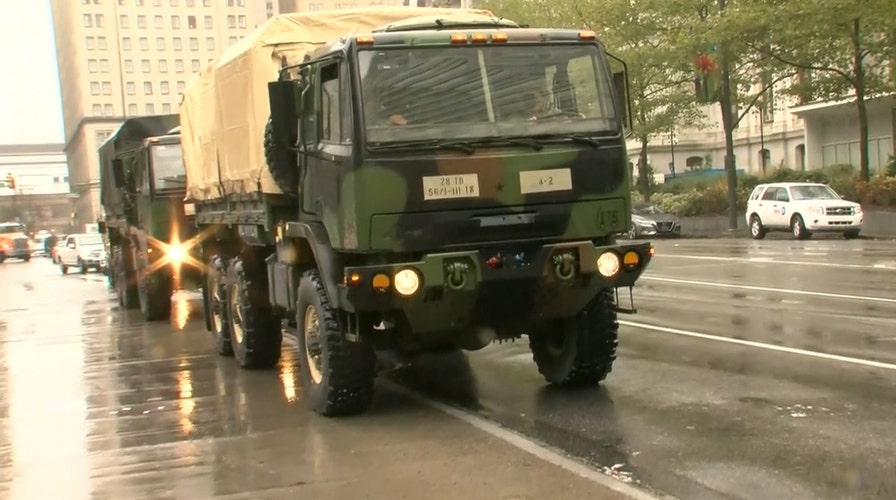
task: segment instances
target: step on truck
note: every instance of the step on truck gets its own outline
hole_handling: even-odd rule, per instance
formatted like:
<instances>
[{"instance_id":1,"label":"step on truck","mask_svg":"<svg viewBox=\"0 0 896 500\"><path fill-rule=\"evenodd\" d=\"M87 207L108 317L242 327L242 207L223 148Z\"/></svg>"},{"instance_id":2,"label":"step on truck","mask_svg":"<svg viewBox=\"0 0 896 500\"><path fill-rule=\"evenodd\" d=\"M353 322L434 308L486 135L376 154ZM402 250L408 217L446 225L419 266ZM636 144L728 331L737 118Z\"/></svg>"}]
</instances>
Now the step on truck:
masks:
<instances>
[{"instance_id":1,"label":"step on truck","mask_svg":"<svg viewBox=\"0 0 896 500\"><path fill-rule=\"evenodd\" d=\"M199 248L191 244L196 238L196 226L191 205L184 202L186 190L186 175L182 156L178 114L128 118L99 148L102 218L97 221L97 230L105 235L108 252L107 280L118 296L119 304L125 309L139 309L146 321L166 320L170 318L172 292L177 289L198 289L203 274L199 260Z\"/></svg>"},{"instance_id":2,"label":"step on truck","mask_svg":"<svg viewBox=\"0 0 896 500\"><path fill-rule=\"evenodd\" d=\"M493 342L528 337L535 365L548 383L560 386L595 386L607 376L617 355L617 312L635 312L619 304L653 258L651 243L618 243L615 237L630 225L630 182L625 137L627 106L624 66L614 74L608 53L592 31L525 28L481 10L388 7L276 16L228 50L188 85L181 109L182 139L188 176L188 201L194 202L207 270L206 315L220 354L233 354L243 367L271 368L279 361L282 330L295 332L305 400L317 412L332 417L365 411L372 399L378 350L409 355L443 349L478 350Z\"/></svg>"}]
</instances>

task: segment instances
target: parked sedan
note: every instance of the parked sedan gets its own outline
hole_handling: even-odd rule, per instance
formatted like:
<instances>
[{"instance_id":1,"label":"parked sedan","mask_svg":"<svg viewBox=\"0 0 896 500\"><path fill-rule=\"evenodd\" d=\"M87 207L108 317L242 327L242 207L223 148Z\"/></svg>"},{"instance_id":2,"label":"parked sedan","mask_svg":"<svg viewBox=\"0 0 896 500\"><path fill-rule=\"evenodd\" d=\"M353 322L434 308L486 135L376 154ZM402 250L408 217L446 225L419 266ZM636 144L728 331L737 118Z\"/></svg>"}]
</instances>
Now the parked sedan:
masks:
<instances>
[{"instance_id":1,"label":"parked sedan","mask_svg":"<svg viewBox=\"0 0 896 500\"><path fill-rule=\"evenodd\" d=\"M679 219L672 214L667 213L655 205L642 202L633 204L632 215L632 224L628 232L629 238L635 239L641 237L678 237L681 233L681 225Z\"/></svg>"}]
</instances>

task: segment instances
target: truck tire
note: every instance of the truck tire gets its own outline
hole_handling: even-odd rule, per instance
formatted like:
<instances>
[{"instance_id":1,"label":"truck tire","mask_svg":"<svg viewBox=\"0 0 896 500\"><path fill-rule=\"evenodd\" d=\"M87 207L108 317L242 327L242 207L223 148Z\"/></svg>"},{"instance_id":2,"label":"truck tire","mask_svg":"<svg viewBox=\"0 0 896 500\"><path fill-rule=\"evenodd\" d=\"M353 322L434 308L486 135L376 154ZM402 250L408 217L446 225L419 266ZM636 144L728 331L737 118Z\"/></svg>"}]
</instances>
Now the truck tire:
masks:
<instances>
[{"instance_id":1,"label":"truck tire","mask_svg":"<svg viewBox=\"0 0 896 500\"><path fill-rule=\"evenodd\" d=\"M272 130L272 120L269 118L265 126L264 133L264 151L266 163L274 181L283 193L293 196L297 196L299 180L298 177L298 167L296 154L274 141Z\"/></svg>"},{"instance_id":2,"label":"truck tire","mask_svg":"<svg viewBox=\"0 0 896 500\"><path fill-rule=\"evenodd\" d=\"M231 261L228 271L227 316L231 343L234 355L241 367L245 369L266 369L274 367L281 357L282 335L280 317L274 314L268 300L268 290L265 282L247 276L246 266L242 258L238 257Z\"/></svg>"},{"instance_id":3,"label":"truck tire","mask_svg":"<svg viewBox=\"0 0 896 500\"><path fill-rule=\"evenodd\" d=\"M138 281L137 285L141 312L145 321L160 321L170 319L171 309L171 298L172 286L170 277L164 274L164 270L158 270L146 277L142 272L138 272Z\"/></svg>"},{"instance_id":4,"label":"truck tire","mask_svg":"<svg viewBox=\"0 0 896 500\"><path fill-rule=\"evenodd\" d=\"M212 332L215 343L215 351L222 356L233 356L233 352L227 315L227 306L226 263L219 255L213 255L209 260L205 283L203 287L203 295L204 313L207 331Z\"/></svg>"},{"instance_id":5,"label":"truck tire","mask_svg":"<svg viewBox=\"0 0 896 500\"><path fill-rule=\"evenodd\" d=\"M321 277L315 269L304 272L299 284L297 302L297 338L300 369L306 400L315 412L328 417L356 414L366 411L372 400L376 371L376 355L373 345L364 337L358 342L348 342L338 320L337 311L330 304Z\"/></svg>"},{"instance_id":6,"label":"truck tire","mask_svg":"<svg viewBox=\"0 0 896 500\"><path fill-rule=\"evenodd\" d=\"M574 317L554 323L559 331L550 331L547 327L529 334L530 348L539 371L548 383L562 387L576 387L593 386L604 380L611 370L615 360L618 341L618 325L612 290L604 289Z\"/></svg>"},{"instance_id":7,"label":"truck tire","mask_svg":"<svg viewBox=\"0 0 896 500\"><path fill-rule=\"evenodd\" d=\"M116 290L120 306L125 310L139 308L139 303L138 289L136 285L135 274L133 270L133 261L132 254L129 247L125 246L120 246L115 249L113 257L115 259L113 272L116 273Z\"/></svg>"}]
</instances>

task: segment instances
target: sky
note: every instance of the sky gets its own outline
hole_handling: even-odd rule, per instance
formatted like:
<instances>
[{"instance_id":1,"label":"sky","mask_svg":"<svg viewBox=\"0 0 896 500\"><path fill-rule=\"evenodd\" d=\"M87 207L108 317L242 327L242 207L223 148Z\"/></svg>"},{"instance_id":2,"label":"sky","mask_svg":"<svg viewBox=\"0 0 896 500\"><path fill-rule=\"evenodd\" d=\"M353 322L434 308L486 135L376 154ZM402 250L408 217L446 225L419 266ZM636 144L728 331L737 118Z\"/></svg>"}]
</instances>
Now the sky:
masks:
<instances>
[{"instance_id":1,"label":"sky","mask_svg":"<svg viewBox=\"0 0 896 500\"><path fill-rule=\"evenodd\" d=\"M64 138L59 85L50 4L50 0L0 0L0 144L64 143Z\"/></svg>"}]
</instances>

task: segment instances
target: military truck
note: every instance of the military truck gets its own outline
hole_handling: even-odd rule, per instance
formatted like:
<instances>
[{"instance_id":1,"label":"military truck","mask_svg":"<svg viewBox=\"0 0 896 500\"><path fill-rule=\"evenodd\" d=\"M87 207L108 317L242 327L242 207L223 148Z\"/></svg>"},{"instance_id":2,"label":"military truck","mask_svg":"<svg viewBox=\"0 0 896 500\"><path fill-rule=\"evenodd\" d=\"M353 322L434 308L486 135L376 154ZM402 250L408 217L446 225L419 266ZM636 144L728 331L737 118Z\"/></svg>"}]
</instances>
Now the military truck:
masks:
<instances>
[{"instance_id":1,"label":"military truck","mask_svg":"<svg viewBox=\"0 0 896 500\"><path fill-rule=\"evenodd\" d=\"M204 297L207 321L220 354L234 354L243 368L269 368L279 361L283 328L296 334L305 398L314 410L328 417L363 412L371 402L378 350L408 355L440 349L478 350L494 342L528 337L535 364L547 382L561 386L594 386L608 376L617 353L617 312L635 312L620 305L618 289L632 287L653 257L650 243L617 243L615 237L631 224L630 182L624 132L627 116L624 69L614 73L604 47L590 30L525 28L481 10L388 7L276 16L232 47L188 85L181 109L182 140L188 177L188 200L195 203L197 224L208 237L200 244L208 270Z\"/></svg>"},{"instance_id":2,"label":"military truck","mask_svg":"<svg viewBox=\"0 0 896 500\"><path fill-rule=\"evenodd\" d=\"M101 199L104 216L97 223L99 232L106 235L109 260L107 276L111 287L116 291L120 305L126 309L139 308L146 321L167 320L170 316L172 291L176 288L198 288L202 275L199 262L195 258L200 250L192 244L196 235L191 204L185 204L186 176L182 158L177 114L129 118L99 147Z\"/></svg>"}]
</instances>

